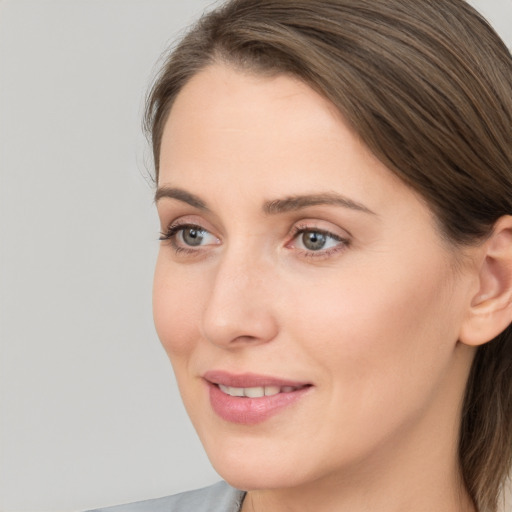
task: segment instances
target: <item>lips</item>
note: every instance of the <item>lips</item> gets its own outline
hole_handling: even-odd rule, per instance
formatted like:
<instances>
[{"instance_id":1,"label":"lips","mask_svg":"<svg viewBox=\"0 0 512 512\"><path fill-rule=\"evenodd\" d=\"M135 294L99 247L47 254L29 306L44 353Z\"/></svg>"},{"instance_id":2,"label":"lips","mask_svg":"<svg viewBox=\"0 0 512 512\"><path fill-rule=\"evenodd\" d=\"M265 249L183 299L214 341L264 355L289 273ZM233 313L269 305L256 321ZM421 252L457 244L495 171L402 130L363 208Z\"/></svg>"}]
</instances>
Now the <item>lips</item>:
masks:
<instances>
[{"instance_id":1,"label":"lips","mask_svg":"<svg viewBox=\"0 0 512 512\"><path fill-rule=\"evenodd\" d=\"M239 424L252 425L262 422L279 413L302 398L312 387L311 383L293 381L267 376L252 374L240 374L236 375L221 371L211 371L204 374L203 378L208 385L210 401L212 408L216 414L226 421Z\"/></svg>"},{"instance_id":2,"label":"lips","mask_svg":"<svg viewBox=\"0 0 512 512\"><path fill-rule=\"evenodd\" d=\"M283 387L292 387L297 388L311 385L307 382L294 381L275 377L249 373L239 374L233 374L223 371L208 371L203 376L204 379L212 383L229 387L237 387L241 388L274 386Z\"/></svg>"}]
</instances>

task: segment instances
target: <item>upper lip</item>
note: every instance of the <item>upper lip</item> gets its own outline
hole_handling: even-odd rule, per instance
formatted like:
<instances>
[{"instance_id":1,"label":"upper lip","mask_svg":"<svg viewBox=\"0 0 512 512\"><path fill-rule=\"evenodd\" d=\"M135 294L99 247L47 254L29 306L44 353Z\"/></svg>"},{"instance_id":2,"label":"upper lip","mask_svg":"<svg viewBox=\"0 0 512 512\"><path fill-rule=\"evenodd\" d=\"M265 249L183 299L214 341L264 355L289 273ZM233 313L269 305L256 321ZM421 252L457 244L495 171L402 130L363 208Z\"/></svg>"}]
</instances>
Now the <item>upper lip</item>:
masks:
<instances>
[{"instance_id":1,"label":"upper lip","mask_svg":"<svg viewBox=\"0 0 512 512\"><path fill-rule=\"evenodd\" d=\"M308 382L290 380L272 376L255 374L251 373L235 374L220 370L213 370L211 371L207 371L203 376L204 379L211 383L231 387L245 388L252 387L276 386L283 387L287 386L292 387L303 387L311 384Z\"/></svg>"}]
</instances>

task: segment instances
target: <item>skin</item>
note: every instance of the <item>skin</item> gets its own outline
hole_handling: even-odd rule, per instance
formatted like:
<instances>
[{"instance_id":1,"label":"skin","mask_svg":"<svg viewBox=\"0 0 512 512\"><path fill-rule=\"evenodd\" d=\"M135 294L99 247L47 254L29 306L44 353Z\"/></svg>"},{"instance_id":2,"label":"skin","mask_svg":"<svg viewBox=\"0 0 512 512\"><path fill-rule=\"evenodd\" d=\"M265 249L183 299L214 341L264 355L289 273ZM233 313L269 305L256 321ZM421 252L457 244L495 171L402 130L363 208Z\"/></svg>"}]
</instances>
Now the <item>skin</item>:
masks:
<instances>
[{"instance_id":1,"label":"skin","mask_svg":"<svg viewBox=\"0 0 512 512\"><path fill-rule=\"evenodd\" d=\"M204 229L202 245L191 247L182 227L161 244L154 282L154 318L159 337L170 358L187 411L215 468L230 484L249 491L242 511L432 512L474 511L460 481L457 459L457 438L461 401L474 350L457 339L479 285L470 254L461 263L461 254L441 238L430 210L421 199L379 162L348 128L332 105L306 85L288 76L260 77L218 64L199 72L178 95L163 133L159 183L160 190L179 189L200 198L202 204L192 202L188 196L158 198L157 207L164 235L170 226L195 225ZM260 424L247 426L226 422L213 412L202 374L210 370L270 375L313 384L301 400ZM266 202L301 195L336 193L365 208L321 204L272 213L264 212ZM324 250L308 250L298 229L329 233Z\"/></svg>"}]
</instances>

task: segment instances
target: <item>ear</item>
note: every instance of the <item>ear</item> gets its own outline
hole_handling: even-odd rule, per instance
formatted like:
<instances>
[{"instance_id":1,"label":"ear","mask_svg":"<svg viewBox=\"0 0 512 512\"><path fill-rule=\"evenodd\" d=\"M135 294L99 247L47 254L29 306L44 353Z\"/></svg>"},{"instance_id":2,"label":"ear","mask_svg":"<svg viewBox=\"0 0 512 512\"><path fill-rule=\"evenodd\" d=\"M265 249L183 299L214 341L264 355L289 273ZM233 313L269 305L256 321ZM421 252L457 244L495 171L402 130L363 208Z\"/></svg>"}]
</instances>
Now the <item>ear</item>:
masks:
<instances>
[{"instance_id":1,"label":"ear","mask_svg":"<svg viewBox=\"0 0 512 512\"><path fill-rule=\"evenodd\" d=\"M472 298L468 313L461 327L459 339L462 343L472 346L479 346L493 339L510 325L512 321L512 216L502 216L496 223L492 233L482 247L484 252L479 269L478 280L479 286L478 291Z\"/></svg>"}]
</instances>

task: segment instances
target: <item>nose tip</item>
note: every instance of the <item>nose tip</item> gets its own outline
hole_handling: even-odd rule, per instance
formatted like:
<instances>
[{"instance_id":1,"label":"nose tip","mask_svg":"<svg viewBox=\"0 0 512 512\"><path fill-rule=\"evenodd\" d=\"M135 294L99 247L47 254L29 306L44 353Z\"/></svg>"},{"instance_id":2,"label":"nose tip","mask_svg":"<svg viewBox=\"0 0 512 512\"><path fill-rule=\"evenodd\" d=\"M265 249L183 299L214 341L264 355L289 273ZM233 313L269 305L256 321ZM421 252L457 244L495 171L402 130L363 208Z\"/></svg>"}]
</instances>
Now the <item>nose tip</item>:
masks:
<instances>
[{"instance_id":1,"label":"nose tip","mask_svg":"<svg viewBox=\"0 0 512 512\"><path fill-rule=\"evenodd\" d=\"M218 271L213 283L210 296L207 302L202 321L202 328L204 337L216 345L226 348L232 348L247 344L259 344L269 342L277 335L278 327L269 288L269 280L265 277L261 266L249 267L247 265L236 267L225 265Z\"/></svg>"}]
</instances>

